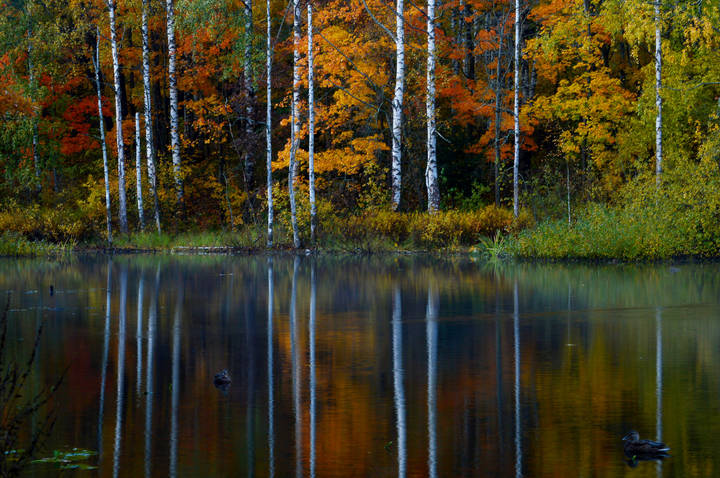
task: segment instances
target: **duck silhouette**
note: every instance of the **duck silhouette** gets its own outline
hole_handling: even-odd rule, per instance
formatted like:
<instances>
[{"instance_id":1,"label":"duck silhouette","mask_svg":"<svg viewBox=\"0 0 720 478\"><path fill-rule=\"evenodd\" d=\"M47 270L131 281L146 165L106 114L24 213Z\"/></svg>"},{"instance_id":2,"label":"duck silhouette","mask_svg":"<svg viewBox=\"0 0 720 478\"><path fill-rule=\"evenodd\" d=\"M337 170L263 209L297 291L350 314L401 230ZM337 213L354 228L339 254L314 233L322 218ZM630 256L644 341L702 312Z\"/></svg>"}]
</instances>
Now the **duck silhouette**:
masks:
<instances>
[{"instance_id":1,"label":"duck silhouette","mask_svg":"<svg viewBox=\"0 0 720 478\"><path fill-rule=\"evenodd\" d=\"M217 388L226 389L229 385L231 383L231 379L227 370L228 369L224 369L219 372L215 374L213 382Z\"/></svg>"},{"instance_id":2,"label":"duck silhouette","mask_svg":"<svg viewBox=\"0 0 720 478\"><path fill-rule=\"evenodd\" d=\"M645 439L640 440L638 431L631 431L622 438L625 455L634 462L637 460L655 460L664 458L670 456L667 452L671 450L664 443Z\"/></svg>"}]
</instances>

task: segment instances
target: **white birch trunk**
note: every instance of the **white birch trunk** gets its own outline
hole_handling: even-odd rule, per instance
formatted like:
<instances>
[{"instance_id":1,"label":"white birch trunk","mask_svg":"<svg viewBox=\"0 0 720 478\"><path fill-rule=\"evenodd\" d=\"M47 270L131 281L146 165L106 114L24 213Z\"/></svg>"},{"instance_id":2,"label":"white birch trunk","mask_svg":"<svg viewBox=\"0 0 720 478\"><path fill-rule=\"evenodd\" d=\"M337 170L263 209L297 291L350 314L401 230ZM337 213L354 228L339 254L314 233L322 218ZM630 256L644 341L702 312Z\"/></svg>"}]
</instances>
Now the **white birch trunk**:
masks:
<instances>
[{"instance_id":1,"label":"white birch trunk","mask_svg":"<svg viewBox=\"0 0 720 478\"><path fill-rule=\"evenodd\" d=\"M154 216L157 232L161 233L161 228L156 176L155 155L152 124L152 104L149 42L148 23L148 13L150 0L143 0L142 21L143 74L144 96L144 108L146 147L146 155L148 174L148 180L154 205Z\"/></svg>"},{"instance_id":2,"label":"white birch trunk","mask_svg":"<svg viewBox=\"0 0 720 478\"><path fill-rule=\"evenodd\" d=\"M314 66L313 43L313 32L312 5L311 0L309 0L307 5L308 25L308 89L308 106L309 110L308 117L308 130L309 134L308 145L309 161L308 159L309 179L310 223L311 243L313 247L316 245L317 211L315 192L314 150L314 124L315 120L314 103Z\"/></svg>"},{"instance_id":3,"label":"white birch trunk","mask_svg":"<svg viewBox=\"0 0 720 478\"><path fill-rule=\"evenodd\" d=\"M244 81L244 85L246 97L246 119L245 124L246 144L252 144L252 136L255 125L254 120L254 102L253 104L254 93L252 73L252 64L251 60L252 56L252 0L244 0L245 14ZM255 160L249 146L246 146L244 162L246 184L249 190L254 183L255 165Z\"/></svg>"},{"instance_id":4,"label":"white birch trunk","mask_svg":"<svg viewBox=\"0 0 720 478\"><path fill-rule=\"evenodd\" d=\"M267 199L267 218L268 222L267 227L267 247L270 248L273 244L273 225L274 219L272 187L273 187L272 174L272 127L272 88L271 84L272 72L272 37L271 32L272 28L270 9L270 0L266 0L266 20L267 24L266 45L266 114L266 123L265 127L266 139L266 165Z\"/></svg>"},{"instance_id":5,"label":"white birch trunk","mask_svg":"<svg viewBox=\"0 0 720 478\"><path fill-rule=\"evenodd\" d=\"M299 101L300 61L299 42L300 44L300 17L299 0L293 0L293 43L294 47L293 60L293 81L291 115L291 145L288 183L291 212L291 219L293 234L293 242L295 249L300 248L300 242L297 221L294 185L297 169L296 153L297 149L299 128L299 115L297 110Z\"/></svg>"},{"instance_id":6,"label":"white birch trunk","mask_svg":"<svg viewBox=\"0 0 720 478\"><path fill-rule=\"evenodd\" d=\"M108 0L109 17L114 76L115 103L116 117L116 137L118 164L119 215L120 229L122 233L128 233L128 228L126 199L125 180L125 162L122 123L121 93L120 80L120 69L118 55L117 39L115 17L115 0Z\"/></svg>"},{"instance_id":7,"label":"white birch trunk","mask_svg":"<svg viewBox=\"0 0 720 478\"><path fill-rule=\"evenodd\" d=\"M393 120L392 131L392 163L391 167L392 187L392 191L391 206L393 211L397 211L400 205L402 176L401 171L402 152L401 149L402 127L403 98L404 92L405 68L404 21L404 0L397 0L396 5L396 34L395 38L396 46L396 77L393 102L392 103Z\"/></svg>"},{"instance_id":8,"label":"white birch trunk","mask_svg":"<svg viewBox=\"0 0 720 478\"><path fill-rule=\"evenodd\" d=\"M32 58L32 39L31 41L32 30L28 27L28 64L29 84L31 92L31 96L33 101L32 142L33 163L36 183L35 189L38 194L41 190L41 186L38 145L39 141L38 123L39 119L39 113L35 97L36 87L34 65Z\"/></svg>"},{"instance_id":9,"label":"white birch trunk","mask_svg":"<svg viewBox=\"0 0 720 478\"><path fill-rule=\"evenodd\" d=\"M100 78L99 53L100 43L100 31L98 26L96 33L96 55L93 63L95 76L95 83L98 100L98 112L100 135L102 155L103 159L105 194L107 233L108 243L112 243L111 207L110 198L109 173L109 169L105 133L105 129L102 108L102 100Z\"/></svg>"},{"instance_id":10,"label":"white birch trunk","mask_svg":"<svg viewBox=\"0 0 720 478\"><path fill-rule=\"evenodd\" d=\"M184 204L183 183L181 167L178 108L178 98L176 72L176 51L174 27L174 0L166 0L167 27L168 49L168 61L170 109L171 142L172 158L176 191L177 204L178 210L184 214Z\"/></svg>"},{"instance_id":11,"label":"white birch trunk","mask_svg":"<svg viewBox=\"0 0 720 478\"><path fill-rule=\"evenodd\" d=\"M513 173L513 214L517 219L519 212L518 195L519 189L518 181L519 171L520 139L519 111L520 67L520 30L521 26L520 21L520 0L515 0L515 39L514 82L514 150Z\"/></svg>"},{"instance_id":12,"label":"white birch trunk","mask_svg":"<svg viewBox=\"0 0 720 478\"><path fill-rule=\"evenodd\" d=\"M435 106L436 91L435 88L435 0L428 0L427 7L427 32L428 36L427 71L427 98L426 103L427 125L427 162L425 175L428 199L428 212L433 213L439 211L439 195L438 178L436 154L436 129Z\"/></svg>"},{"instance_id":13,"label":"white birch trunk","mask_svg":"<svg viewBox=\"0 0 720 478\"><path fill-rule=\"evenodd\" d=\"M661 0L655 0L654 6L655 8L655 61L656 91L656 120L655 124L656 134L656 184L659 185L661 181L662 171L662 161L663 157L662 148L662 99L661 95L662 81L662 58L661 35L661 11L660 13Z\"/></svg>"},{"instance_id":14,"label":"white birch trunk","mask_svg":"<svg viewBox=\"0 0 720 478\"><path fill-rule=\"evenodd\" d=\"M145 225L143 207L142 184L141 159L142 159L141 146L140 119L140 113L136 111L135 120L135 124L136 162L136 195L137 199L138 215L140 230L144 233Z\"/></svg>"}]
</instances>

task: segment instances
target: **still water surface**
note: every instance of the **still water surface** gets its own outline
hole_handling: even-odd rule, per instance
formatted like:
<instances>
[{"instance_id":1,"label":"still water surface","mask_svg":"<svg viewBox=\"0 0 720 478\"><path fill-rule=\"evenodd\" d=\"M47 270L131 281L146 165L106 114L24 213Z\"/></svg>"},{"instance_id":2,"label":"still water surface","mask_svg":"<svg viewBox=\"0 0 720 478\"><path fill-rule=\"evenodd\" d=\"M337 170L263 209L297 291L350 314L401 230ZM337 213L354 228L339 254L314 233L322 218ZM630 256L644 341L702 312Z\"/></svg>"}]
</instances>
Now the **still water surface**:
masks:
<instances>
[{"instance_id":1,"label":"still water surface","mask_svg":"<svg viewBox=\"0 0 720 478\"><path fill-rule=\"evenodd\" d=\"M99 476L304 477L720 476L720 272L717 265L641 266L510 265L497 268L463 258L404 257L336 258L249 257L91 256L60 262L0 259L0 290L11 291L10 315L11 356L26 357L39 324L46 324L31 387L37 390L67 368L64 384L53 399L59 418L45 452L74 446L98 451ZM632 469L624 458L620 437L632 429L672 446L672 457L662 463L640 462ZM213 387L213 375L226 368L234 381L225 391ZM36 464L27 476L57 476L54 465Z\"/></svg>"}]
</instances>

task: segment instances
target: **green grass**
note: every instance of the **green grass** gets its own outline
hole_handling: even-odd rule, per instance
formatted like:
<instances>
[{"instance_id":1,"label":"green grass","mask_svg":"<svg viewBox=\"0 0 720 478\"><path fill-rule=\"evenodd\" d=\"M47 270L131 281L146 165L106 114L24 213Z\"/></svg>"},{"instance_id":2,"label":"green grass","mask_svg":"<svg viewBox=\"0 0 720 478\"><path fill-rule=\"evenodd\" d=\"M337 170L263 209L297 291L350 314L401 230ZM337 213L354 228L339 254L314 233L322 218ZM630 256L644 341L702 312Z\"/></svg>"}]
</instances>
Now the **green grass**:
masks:
<instances>
[{"instance_id":1,"label":"green grass","mask_svg":"<svg viewBox=\"0 0 720 478\"><path fill-rule=\"evenodd\" d=\"M112 248L142 250L165 251L180 247L219 247L252 248L265 246L265 237L256 228L247 228L237 232L217 231L184 232L179 234L159 233L155 232L133 233L126 235L119 235L115 237L112 244Z\"/></svg>"},{"instance_id":2,"label":"green grass","mask_svg":"<svg viewBox=\"0 0 720 478\"><path fill-rule=\"evenodd\" d=\"M45 241L32 241L18 234L6 232L0 235L0 256L5 256L18 257L22 256L29 257L55 256L64 255L74 250L75 244L70 242L62 243L52 243Z\"/></svg>"},{"instance_id":3,"label":"green grass","mask_svg":"<svg viewBox=\"0 0 720 478\"><path fill-rule=\"evenodd\" d=\"M681 257L718 257L720 250L717 245L720 237L708 230L698 231L697 210L669 211L664 206L649 206L643 209L627 208L616 208L600 205L588 205L570 225L566 219L546 220L532 229L525 230L509 238L506 249L510 255L520 258L555 260L565 259L643 261L665 260Z\"/></svg>"}]
</instances>

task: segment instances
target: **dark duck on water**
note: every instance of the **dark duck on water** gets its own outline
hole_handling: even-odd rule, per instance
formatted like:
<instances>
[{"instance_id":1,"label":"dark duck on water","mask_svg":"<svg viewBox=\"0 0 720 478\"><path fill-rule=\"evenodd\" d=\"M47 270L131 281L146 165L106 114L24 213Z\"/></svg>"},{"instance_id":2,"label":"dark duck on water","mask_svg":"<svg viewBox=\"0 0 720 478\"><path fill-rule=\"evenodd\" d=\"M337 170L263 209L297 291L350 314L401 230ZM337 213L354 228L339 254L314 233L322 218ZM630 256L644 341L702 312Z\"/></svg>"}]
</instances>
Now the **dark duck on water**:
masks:
<instances>
[{"instance_id":1,"label":"dark duck on water","mask_svg":"<svg viewBox=\"0 0 720 478\"><path fill-rule=\"evenodd\" d=\"M669 456L667 452L671 450L664 443L645 439L641 440L637 431L631 431L622 438L625 455L632 460L652 460L661 459Z\"/></svg>"},{"instance_id":2,"label":"dark duck on water","mask_svg":"<svg viewBox=\"0 0 720 478\"><path fill-rule=\"evenodd\" d=\"M219 372L215 374L213 382L216 387L221 388L227 388L231 382L231 379L227 370L228 369L224 369Z\"/></svg>"}]
</instances>

